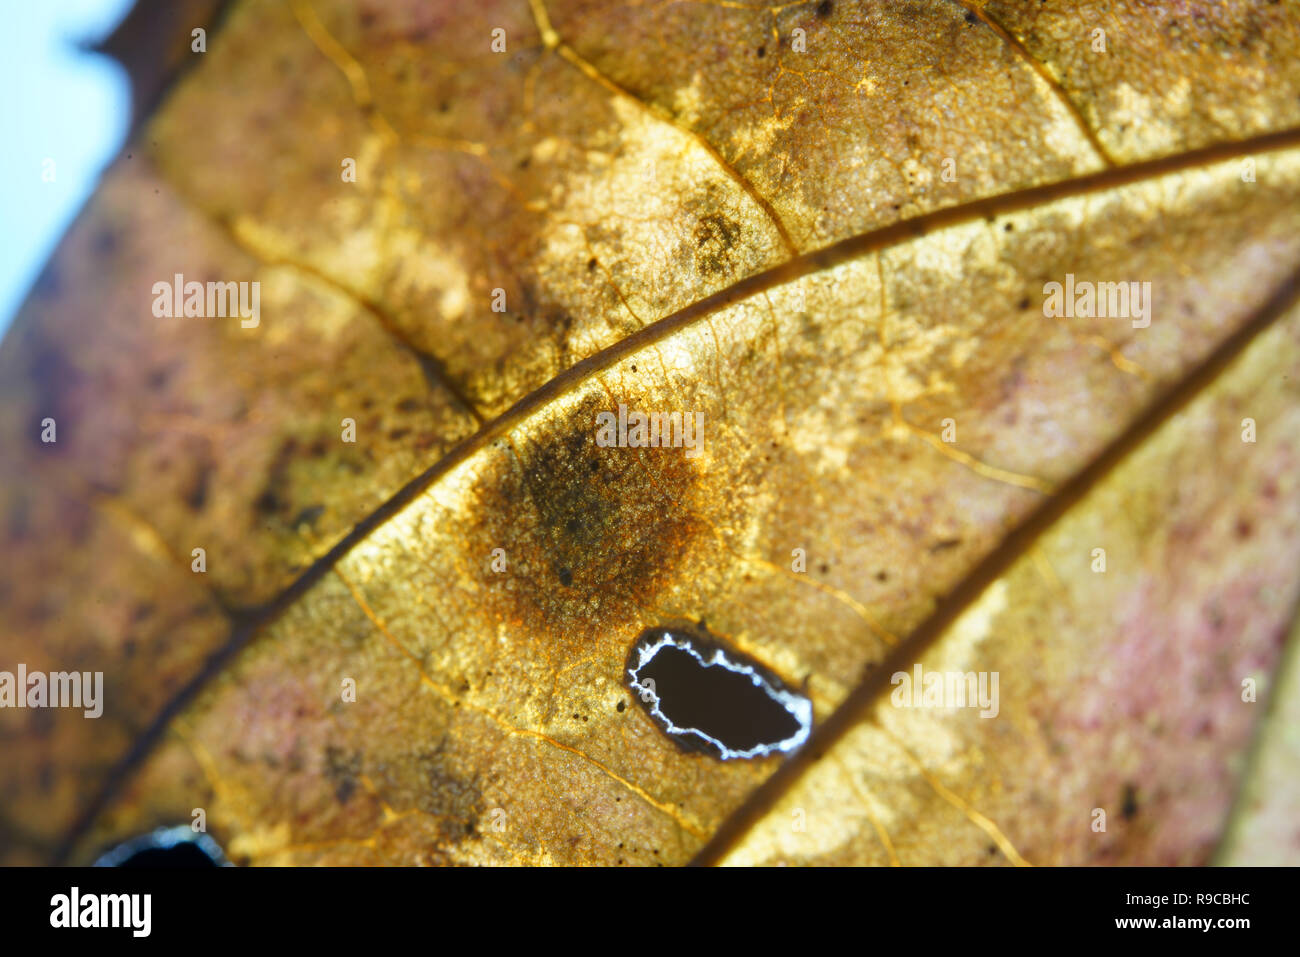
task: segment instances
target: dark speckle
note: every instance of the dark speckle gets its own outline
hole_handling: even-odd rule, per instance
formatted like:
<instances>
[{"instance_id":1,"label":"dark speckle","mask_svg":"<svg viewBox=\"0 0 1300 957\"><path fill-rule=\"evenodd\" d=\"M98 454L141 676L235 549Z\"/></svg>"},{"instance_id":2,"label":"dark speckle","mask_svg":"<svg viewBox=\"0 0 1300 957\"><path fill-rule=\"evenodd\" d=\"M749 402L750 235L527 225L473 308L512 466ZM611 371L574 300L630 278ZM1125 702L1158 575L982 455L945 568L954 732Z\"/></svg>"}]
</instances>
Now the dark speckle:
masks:
<instances>
[{"instance_id":1,"label":"dark speckle","mask_svg":"<svg viewBox=\"0 0 1300 957\"><path fill-rule=\"evenodd\" d=\"M323 513L325 509L324 505L314 505L305 508L300 511L291 524L296 527L304 524L310 526L315 524L315 523Z\"/></svg>"},{"instance_id":2,"label":"dark speckle","mask_svg":"<svg viewBox=\"0 0 1300 957\"><path fill-rule=\"evenodd\" d=\"M563 586L567 587L572 584L572 571L566 567L560 569L558 573L559 580Z\"/></svg>"},{"instance_id":3,"label":"dark speckle","mask_svg":"<svg viewBox=\"0 0 1300 957\"><path fill-rule=\"evenodd\" d=\"M347 754L343 749L328 745L325 750L325 774L334 786L336 799L342 804L346 804L357 788L357 778L361 769L361 752Z\"/></svg>"},{"instance_id":4,"label":"dark speckle","mask_svg":"<svg viewBox=\"0 0 1300 957\"><path fill-rule=\"evenodd\" d=\"M1139 809L1137 798L1137 790L1135 785L1130 782L1124 785L1121 810L1121 814L1125 820L1132 820L1137 814Z\"/></svg>"},{"instance_id":5,"label":"dark speckle","mask_svg":"<svg viewBox=\"0 0 1300 957\"><path fill-rule=\"evenodd\" d=\"M254 500L254 506L257 511L264 514L273 514L279 511L284 504L272 490L265 490Z\"/></svg>"},{"instance_id":6,"label":"dark speckle","mask_svg":"<svg viewBox=\"0 0 1300 957\"><path fill-rule=\"evenodd\" d=\"M210 486L213 468L211 463L205 460L199 462L196 467L194 476L185 494L186 502L193 511L201 511L206 503Z\"/></svg>"},{"instance_id":7,"label":"dark speckle","mask_svg":"<svg viewBox=\"0 0 1300 957\"><path fill-rule=\"evenodd\" d=\"M113 230L105 228L99 231L95 236L93 240L93 249L96 255L102 257L108 257L113 253L117 246L117 236Z\"/></svg>"},{"instance_id":8,"label":"dark speckle","mask_svg":"<svg viewBox=\"0 0 1300 957\"><path fill-rule=\"evenodd\" d=\"M826 19L833 13L834 6L831 0L823 0L816 9L815 14L819 19Z\"/></svg>"}]
</instances>

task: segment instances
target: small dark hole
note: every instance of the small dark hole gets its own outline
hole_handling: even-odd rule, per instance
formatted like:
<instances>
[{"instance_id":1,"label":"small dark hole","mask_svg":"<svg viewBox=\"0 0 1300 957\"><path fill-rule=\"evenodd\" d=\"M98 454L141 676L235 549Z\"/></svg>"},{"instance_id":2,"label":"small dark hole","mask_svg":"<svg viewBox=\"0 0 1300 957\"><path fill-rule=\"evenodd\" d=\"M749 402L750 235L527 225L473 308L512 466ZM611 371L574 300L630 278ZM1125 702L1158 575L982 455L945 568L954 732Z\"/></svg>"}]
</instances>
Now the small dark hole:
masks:
<instances>
[{"instance_id":1,"label":"small dark hole","mask_svg":"<svg viewBox=\"0 0 1300 957\"><path fill-rule=\"evenodd\" d=\"M103 855L95 862L95 866L146 869L190 869L226 866L228 862L217 843L205 834L193 832L187 824L160 829L125 842Z\"/></svg>"},{"instance_id":2,"label":"small dark hole","mask_svg":"<svg viewBox=\"0 0 1300 957\"><path fill-rule=\"evenodd\" d=\"M719 666L704 667L691 653L667 646L640 670L639 678L655 680L660 700L660 709L678 726L700 729L736 751L789 738L798 730L798 724L789 712L752 684L748 677Z\"/></svg>"},{"instance_id":3,"label":"small dark hole","mask_svg":"<svg viewBox=\"0 0 1300 957\"><path fill-rule=\"evenodd\" d=\"M148 848L137 852L115 866L129 868L201 868L218 867L217 863L193 843L184 842L165 848Z\"/></svg>"},{"instance_id":4,"label":"small dark hole","mask_svg":"<svg viewBox=\"0 0 1300 957\"><path fill-rule=\"evenodd\" d=\"M805 727L788 706L790 699L778 700L777 695L793 695L766 667L733 649L723 647L710 636L685 629L658 629L646 631L634 646L629 661L629 673L637 699L666 734L687 749L708 751L723 759L771 754L776 745L796 740Z\"/></svg>"}]
</instances>

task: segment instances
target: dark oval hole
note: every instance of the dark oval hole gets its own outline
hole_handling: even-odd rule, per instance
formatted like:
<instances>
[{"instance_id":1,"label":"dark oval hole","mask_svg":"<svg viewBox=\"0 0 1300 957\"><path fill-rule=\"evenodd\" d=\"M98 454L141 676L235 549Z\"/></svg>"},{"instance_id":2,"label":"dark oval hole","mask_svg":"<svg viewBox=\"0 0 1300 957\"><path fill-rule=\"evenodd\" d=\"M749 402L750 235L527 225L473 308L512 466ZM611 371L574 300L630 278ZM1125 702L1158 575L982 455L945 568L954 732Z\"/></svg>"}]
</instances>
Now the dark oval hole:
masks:
<instances>
[{"instance_id":1,"label":"dark oval hole","mask_svg":"<svg viewBox=\"0 0 1300 957\"><path fill-rule=\"evenodd\" d=\"M204 833L194 833L189 825L180 825L175 827L161 828L147 834L128 840L102 855L94 864L98 867L117 867L151 869L187 869L231 866L218 844Z\"/></svg>"},{"instance_id":2,"label":"dark oval hole","mask_svg":"<svg viewBox=\"0 0 1300 957\"><path fill-rule=\"evenodd\" d=\"M627 665L628 683L637 700L665 733L685 749L708 752L723 760L760 757L794 750L806 740L811 727L811 702L787 686L770 669L734 649L727 648L697 625L649 628L633 645Z\"/></svg>"}]
</instances>

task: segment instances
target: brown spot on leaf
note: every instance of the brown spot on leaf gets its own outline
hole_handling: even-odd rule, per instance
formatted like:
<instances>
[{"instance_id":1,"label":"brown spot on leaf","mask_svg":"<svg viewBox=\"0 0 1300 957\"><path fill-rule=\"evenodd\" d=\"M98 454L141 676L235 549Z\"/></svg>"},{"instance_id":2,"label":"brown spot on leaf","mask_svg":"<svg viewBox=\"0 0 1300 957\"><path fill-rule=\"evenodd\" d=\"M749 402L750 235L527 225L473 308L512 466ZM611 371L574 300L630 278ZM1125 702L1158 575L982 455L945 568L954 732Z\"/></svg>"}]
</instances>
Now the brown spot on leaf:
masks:
<instances>
[{"instance_id":1,"label":"brown spot on leaf","mask_svg":"<svg viewBox=\"0 0 1300 957\"><path fill-rule=\"evenodd\" d=\"M481 546L485 554L502 545L511 556L512 588L493 588L491 600L509 604L509 618L520 619L567 641L587 631L596 619L634 616L670 579L703 527L692 511L692 504L702 492L701 474L681 448L621 448L596 445L596 414L617 409L619 398L604 402L592 397L565 416L543 424L525 439L503 444L502 467L489 472L478 491Z\"/></svg>"}]
</instances>

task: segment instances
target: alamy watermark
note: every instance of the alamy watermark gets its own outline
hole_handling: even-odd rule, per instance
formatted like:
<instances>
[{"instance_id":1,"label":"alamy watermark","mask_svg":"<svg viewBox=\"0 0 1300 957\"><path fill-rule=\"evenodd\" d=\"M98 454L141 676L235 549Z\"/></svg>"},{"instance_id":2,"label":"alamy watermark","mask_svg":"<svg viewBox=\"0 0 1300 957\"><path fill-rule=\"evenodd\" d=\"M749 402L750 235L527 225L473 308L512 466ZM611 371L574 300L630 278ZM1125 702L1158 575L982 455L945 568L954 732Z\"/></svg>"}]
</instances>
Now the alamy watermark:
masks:
<instances>
[{"instance_id":1,"label":"alamy watermark","mask_svg":"<svg viewBox=\"0 0 1300 957\"><path fill-rule=\"evenodd\" d=\"M694 458L699 455L703 436L703 413L659 412L629 411L625 404L620 403L617 414L607 411L598 412L595 422L597 446L604 447L656 448L661 447L685 448L685 458Z\"/></svg>"},{"instance_id":2,"label":"alamy watermark","mask_svg":"<svg viewBox=\"0 0 1300 957\"><path fill-rule=\"evenodd\" d=\"M1133 328L1147 328L1151 320L1151 282L1106 282L1076 281L1073 273L1067 273L1064 283L1052 281L1043 285L1044 303L1044 316L1050 318L1130 318Z\"/></svg>"},{"instance_id":3,"label":"alamy watermark","mask_svg":"<svg viewBox=\"0 0 1300 957\"><path fill-rule=\"evenodd\" d=\"M891 677L891 684L897 685L891 695L891 702L895 707L912 708L980 708L980 718L995 718L999 712L999 672L966 672L924 671L920 663L915 663L912 674L896 671Z\"/></svg>"},{"instance_id":4,"label":"alamy watermark","mask_svg":"<svg viewBox=\"0 0 1300 957\"><path fill-rule=\"evenodd\" d=\"M81 708L86 718L99 718L102 713L103 672L56 672L28 671L25 664L19 663L16 673L0 670L0 708Z\"/></svg>"},{"instance_id":5,"label":"alamy watermark","mask_svg":"<svg viewBox=\"0 0 1300 957\"><path fill-rule=\"evenodd\" d=\"M183 274L174 274L173 282L160 281L153 284L152 291L155 297L152 308L154 316L160 318L188 317L203 318L217 318L240 317L242 328L256 328L260 321L260 281L222 282L210 281L205 284L197 281L185 281Z\"/></svg>"},{"instance_id":6,"label":"alamy watermark","mask_svg":"<svg viewBox=\"0 0 1300 957\"><path fill-rule=\"evenodd\" d=\"M78 886L72 886L68 894L57 894L51 897L50 926L54 928L122 928L131 930L133 937L148 937L151 932L151 894L147 893L81 893Z\"/></svg>"}]
</instances>

